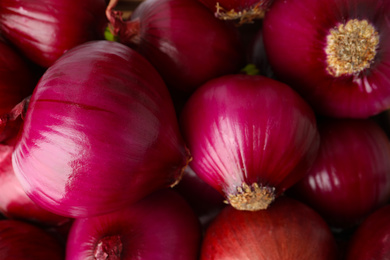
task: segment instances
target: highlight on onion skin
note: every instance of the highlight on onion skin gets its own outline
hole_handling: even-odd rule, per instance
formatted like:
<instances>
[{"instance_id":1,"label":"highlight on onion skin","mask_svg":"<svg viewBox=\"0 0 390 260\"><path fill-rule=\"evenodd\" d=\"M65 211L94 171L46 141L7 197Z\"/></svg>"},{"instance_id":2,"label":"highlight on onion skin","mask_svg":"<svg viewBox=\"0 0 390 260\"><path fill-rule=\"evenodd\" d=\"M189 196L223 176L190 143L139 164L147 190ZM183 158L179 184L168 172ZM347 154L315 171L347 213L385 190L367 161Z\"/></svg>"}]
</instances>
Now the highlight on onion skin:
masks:
<instances>
[{"instance_id":1,"label":"highlight on onion skin","mask_svg":"<svg viewBox=\"0 0 390 260\"><path fill-rule=\"evenodd\" d=\"M162 260L169 259L194 260L198 259L201 238L200 227L197 217L186 201L176 192L172 190L162 190L154 193L133 205L108 214L89 218L84 218L76 219L72 226L69 234L66 252L67 254L66 260L81 259L88 260L117 259L125 260L129 259Z\"/></svg>"},{"instance_id":2,"label":"highlight on onion skin","mask_svg":"<svg viewBox=\"0 0 390 260\"><path fill-rule=\"evenodd\" d=\"M244 0L246 1L238 0L198 0L206 5L209 9L213 11L214 15L219 19L224 20L231 20L235 21L239 25L251 23L255 20L263 19L267 11L273 0Z\"/></svg>"},{"instance_id":3,"label":"highlight on onion skin","mask_svg":"<svg viewBox=\"0 0 390 260\"><path fill-rule=\"evenodd\" d=\"M275 0L264 20L264 42L270 63L278 78L292 86L311 104L315 111L325 116L344 118L366 118L380 113L390 107L390 90L388 86L390 79L390 23L390 1L380 0L373 2L369 0L348 0L336 1L321 0L317 1L305 0Z\"/></svg>"},{"instance_id":4,"label":"highlight on onion skin","mask_svg":"<svg viewBox=\"0 0 390 260\"><path fill-rule=\"evenodd\" d=\"M246 211L240 211L228 206L216 217L207 230L202 244L200 260L212 259L216 260L223 259L256 259L260 260L277 259L296 259L309 260L314 259L323 260L332 260L336 259L337 250L335 240L329 227L319 214L304 204L296 200L286 197L280 197L266 210L252 212Z\"/></svg>"},{"instance_id":5,"label":"highlight on onion skin","mask_svg":"<svg viewBox=\"0 0 390 260\"><path fill-rule=\"evenodd\" d=\"M306 203L322 215L322 216L332 227L342 229L357 227L371 212L387 203L390 198L390 142L384 131L373 121L366 119L323 119L318 125L321 138L319 153L312 167L304 178L288 191L293 196Z\"/></svg>"},{"instance_id":6,"label":"highlight on onion skin","mask_svg":"<svg viewBox=\"0 0 390 260\"><path fill-rule=\"evenodd\" d=\"M181 115L181 125L183 134L193 159L189 165L200 178L222 194L230 205L238 209L245 210L258 210L267 208L272 201L304 176L316 157L319 145L319 138L314 113L304 100L288 86L278 81L261 76L237 75L225 76L211 80L199 88L189 99Z\"/></svg>"},{"instance_id":7,"label":"highlight on onion skin","mask_svg":"<svg viewBox=\"0 0 390 260\"><path fill-rule=\"evenodd\" d=\"M239 32L233 24L216 19L210 11L197 0L145 0L134 10L129 20L124 21L120 17L120 12L112 10L118 1L112 0L108 6L106 13L114 35L118 35L121 43L132 47L148 59L160 73L171 92L190 94L203 83L215 77L238 72L242 67L244 60Z\"/></svg>"},{"instance_id":8,"label":"highlight on onion skin","mask_svg":"<svg viewBox=\"0 0 390 260\"><path fill-rule=\"evenodd\" d=\"M0 2L0 30L3 36L12 43L27 57L35 63L46 68L53 64L53 62L70 49L82 43L92 40L103 39L104 28L107 24L105 13L105 9L106 5L105 0L89 0L85 1L65 0L5 0Z\"/></svg>"},{"instance_id":9,"label":"highlight on onion skin","mask_svg":"<svg viewBox=\"0 0 390 260\"><path fill-rule=\"evenodd\" d=\"M385 205L369 215L367 219L358 227L356 231L353 235L349 243L346 255L346 260L355 260L378 259L388 259L390 256L390 243L388 242L390 233L390 225L389 221L390 215L390 205Z\"/></svg>"},{"instance_id":10,"label":"highlight on onion skin","mask_svg":"<svg viewBox=\"0 0 390 260\"><path fill-rule=\"evenodd\" d=\"M4 219L6 220L0 220L0 255L2 259L22 259L41 260L43 259L60 260L64 259L64 248L55 238L43 230L33 225L21 221Z\"/></svg>"},{"instance_id":11,"label":"highlight on onion skin","mask_svg":"<svg viewBox=\"0 0 390 260\"><path fill-rule=\"evenodd\" d=\"M13 145L0 144L0 212L9 219L14 219L31 223L42 226L59 226L69 221L69 218L57 215L40 207L27 196L15 174L12 165L12 153L14 149Z\"/></svg>"},{"instance_id":12,"label":"highlight on onion skin","mask_svg":"<svg viewBox=\"0 0 390 260\"><path fill-rule=\"evenodd\" d=\"M183 170L190 158L179 129L176 115L166 85L151 64L137 52L120 43L108 41L92 41L78 46L69 51L45 72L32 95L24 122L22 132L12 157L15 173L27 195L40 206L59 215L70 217L84 217L106 213L135 202L156 190L174 185L180 180Z\"/></svg>"}]
</instances>

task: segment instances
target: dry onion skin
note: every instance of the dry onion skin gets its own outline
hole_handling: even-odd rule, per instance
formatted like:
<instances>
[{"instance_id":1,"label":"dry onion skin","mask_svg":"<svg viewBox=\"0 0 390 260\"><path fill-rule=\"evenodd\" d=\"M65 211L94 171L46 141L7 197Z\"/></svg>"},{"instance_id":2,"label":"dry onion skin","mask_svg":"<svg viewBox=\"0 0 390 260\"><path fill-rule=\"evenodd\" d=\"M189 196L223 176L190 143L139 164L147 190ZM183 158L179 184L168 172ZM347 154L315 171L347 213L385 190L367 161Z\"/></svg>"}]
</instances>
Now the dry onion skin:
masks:
<instances>
[{"instance_id":1,"label":"dry onion skin","mask_svg":"<svg viewBox=\"0 0 390 260\"><path fill-rule=\"evenodd\" d=\"M316 111L321 114L334 117L365 118L378 114L390 107L390 62L390 37L390 2L382 0L373 1L365 0L351 0L333 1L321 0L317 1L305 0L277 0L272 5L264 20L264 43L271 66L280 80L288 83L304 96Z\"/></svg>"}]
</instances>

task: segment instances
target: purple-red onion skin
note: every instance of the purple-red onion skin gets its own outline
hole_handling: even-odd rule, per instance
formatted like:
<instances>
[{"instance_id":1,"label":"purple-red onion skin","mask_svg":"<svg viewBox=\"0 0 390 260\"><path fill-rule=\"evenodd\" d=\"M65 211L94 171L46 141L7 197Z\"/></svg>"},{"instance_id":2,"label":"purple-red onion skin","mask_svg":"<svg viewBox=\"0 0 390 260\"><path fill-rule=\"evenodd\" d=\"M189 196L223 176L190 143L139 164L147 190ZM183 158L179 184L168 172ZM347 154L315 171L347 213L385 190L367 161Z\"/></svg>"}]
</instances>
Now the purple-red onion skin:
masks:
<instances>
[{"instance_id":1,"label":"purple-red onion skin","mask_svg":"<svg viewBox=\"0 0 390 260\"><path fill-rule=\"evenodd\" d=\"M21 221L13 220L0 220L0 259L19 259L40 260L45 259L56 260L60 260L64 259L64 248L55 238L43 230L33 225Z\"/></svg>"},{"instance_id":2,"label":"purple-red onion skin","mask_svg":"<svg viewBox=\"0 0 390 260\"><path fill-rule=\"evenodd\" d=\"M189 165L200 178L224 195L235 194L237 188L244 182L248 184L257 183L262 186L274 187L277 196L290 187L303 177L316 157L319 144L319 138L314 113L304 100L288 86L275 80L261 76L237 75L224 76L207 82L192 95L181 115L181 121L182 131L193 158Z\"/></svg>"},{"instance_id":3,"label":"purple-red onion skin","mask_svg":"<svg viewBox=\"0 0 390 260\"><path fill-rule=\"evenodd\" d=\"M390 78L390 22L390 2L386 0L371 1L367 0L348 0L336 1L322 0L318 1L306 0L275 0L264 19L264 42L270 64L278 78L295 88L312 106L318 113L333 117L367 118L383 111L390 106L390 90L389 86ZM328 73L325 49L326 45L326 38L330 29L353 18L360 19L366 19L373 24L379 35L379 44L377 48L375 58L368 68L355 75L347 75L335 77Z\"/></svg>"},{"instance_id":4,"label":"purple-red onion skin","mask_svg":"<svg viewBox=\"0 0 390 260\"><path fill-rule=\"evenodd\" d=\"M71 228L67 245L67 260L76 260L80 259L89 260L94 260L94 251L96 246L101 239L108 236L116 236L116 241L122 243L122 252L119 259L123 260L138 259L163 260L167 259L194 260L198 259L201 235L199 222L194 212L183 198L173 190L164 190L154 193L133 205L111 213L94 217L76 219Z\"/></svg>"},{"instance_id":5,"label":"purple-red onion skin","mask_svg":"<svg viewBox=\"0 0 390 260\"><path fill-rule=\"evenodd\" d=\"M321 143L318 156L308 174L290 190L295 197L306 203L318 212L333 226L337 228L346 228L356 226L374 210L388 202L390 198L390 143L384 131L373 121L364 119L329 119L318 124L321 138Z\"/></svg>"},{"instance_id":6,"label":"purple-red onion skin","mask_svg":"<svg viewBox=\"0 0 390 260\"><path fill-rule=\"evenodd\" d=\"M68 218L54 214L40 207L27 196L15 174L12 165L12 153L14 149L11 145L0 144L0 212L9 219L15 219L45 226L57 226L69 221Z\"/></svg>"},{"instance_id":7,"label":"purple-red onion skin","mask_svg":"<svg viewBox=\"0 0 390 260\"><path fill-rule=\"evenodd\" d=\"M216 260L223 259L247 259L268 260L273 259L330 260L334 260L337 252L335 240L326 222L313 210L302 203L293 199L285 197L280 197L266 210L252 212L236 210L229 206L222 211L211 224L205 234L201 250L201 260L212 259Z\"/></svg>"},{"instance_id":8,"label":"purple-red onion skin","mask_svg":"<svg viewBox=\"0 0 390 260\"><path fill-rule=\"evenodd\" d=\"M191 93L202 84L213 78L239 71L243 63L243 56L242 47L238 31L232 24L216 19L210 11L197 0L146 0L141 3L132 14L130 22L139 21L139 32L132 35L131 41L127 42L125 37L121 37L121 41L132 46L152 63L162 76L170 89L186 93Z\"/></svg>"},{"instance_id":9,"label":"purple-red onion skin","mask_svg":"<svg viewBox=\"0 0 390 260\"><path fill-rule=\"evenodd\" d=\"M44 73L31 98L20 139L13 154L13 165L15 173L29 197L39 205L57 214L72 217L84 217L106 213L120 208L136 201L158 189L167 187L177 182L189 156L179 129L173 105L167 88L160 76L148 61L138 53L123 44L107 41L92 41L78 46L69 51Z\"/></svg>"},{"instance_id":10,"label":"purple-red onion skin","mask_svg":"<svg viewBox=\"0 0 390 260\"><path fill-rule=\"evenodd\" d=\"M70 0L5 0L0 2L0 30L3 35L23 52L29 59L43 67L48 67L69 49L87 41L94 40L103 39L104 27L107 23L105 15L105 9L106 5L105 0L88 0L84 1Z\"/></svg>"},{"instance_id":11,"label":"purple-red onion skin","mask_svg":"<svg viewBox=\"0 0 390 260\"><path fill-rule=\"evenodd\" d=\"M390 225L389 221L390 215L390 206L386 205L372 213L368 217L357 229L351 238L348 247L346 256L345 260L355 260L388 259L390 258L390 245L389 241L390 233Z\"/></svg>"}]
</instances>

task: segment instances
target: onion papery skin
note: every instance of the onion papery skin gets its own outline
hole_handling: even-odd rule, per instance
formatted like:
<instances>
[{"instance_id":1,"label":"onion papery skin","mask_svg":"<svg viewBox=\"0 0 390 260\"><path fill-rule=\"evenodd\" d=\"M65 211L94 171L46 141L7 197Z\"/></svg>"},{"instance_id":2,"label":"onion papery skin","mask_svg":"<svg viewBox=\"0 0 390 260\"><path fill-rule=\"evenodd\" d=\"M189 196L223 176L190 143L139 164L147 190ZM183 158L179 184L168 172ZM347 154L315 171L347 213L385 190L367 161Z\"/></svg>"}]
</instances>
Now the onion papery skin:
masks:
<instances>
[{"instance_id":1,"label":"onion papery skin","mask_svg":"<svg viewBox=\"0 0 390 260\"><path fill-rule=\"evenodd\" d=\"M54 226L59 226L71 220L68 218L57 215L40 207L27 196L15 174L12 165L12 154L14 147L10 145L0 144L0 212L9 219L14 219L32 223L32 224L49 227Z\"/></svg>"},{"instance_id":2,"label":"onion papery skin","mask_svg":"<svg viewBox=\"0 0 390 260\"><path fill-rule=\"evenodd\" d=\"M388 138L382 129L373 121L366 119L325 119L318 124L321 139L321 143L318 156L308 174L289 191L296 198L306 203L318 212L332 227L342 229L355 227L374 210L388 202L390 198L390 144Z\"/></svg>"},{"instance_id":3,"label":"onion papery skin","mask_svg":"<svg viewBox=\"0 0 390 260\"><path fill-rule=\"evenodd\" d=\"M76 219L72 226L69 234L66 252L66 260L76 260L80 259L89 260L95 260L95 249L104 238L111 237L115 237L112 244L112 248L108 246L107 251L117 246L117 258L109 258L114 256L109 254L106 258L96 258L99 259L117 259L126 260L130 259L161 260L169 259L194 260L198 259L201 235L200 230L200 226L195 214L189 205L179 194L172 190L163 190L154 193L133 205L111 213L94 217Z\"/></svg>"},{"instance_id":4,"label":"onion papery skin","mask_svg":"<svg viewBox=\"0 0 390 260\"><path fill-rule=\"evenodd\" d=\"M64 248L55 238L41 229L31 224L15 220L0 220L0 253L1 259L18 259L41 260L43 259L60 260L64 259Z\"/></svg>"},{"instance_id":5,"label":"onion papery skin","mask_svg":"<svg viewBox=\"0 0 390 260\"><path fill-rule=\"evenodd\" d=\"M209 81L201 87L192 95L184 108L181 118L182 131L193 158L189 165L200 178L221 193L228 199L230 195L237 195L244 183L250 186L255 184L268 190L267 195L278 196L298 181L305 175L316 156L319 145L319 136L313 111L303 99L293 90L288 86L275 80L258 75L253 76L236 74L223 76ZM242 203L250 207L253 203ZM256 210L260 208L247 209Z\"/></svg>"},{"instance_id":6,"label":"onion papery skin","mask_svg":"<svg viewBox=\"0 0 390 260\"><path fill-rule=\"evenodd\" d=\"M390 227L389 219L390 215L390 205L386 205L377 210L368 216L368 218L361 224L353 235L348 245L347 254L345 259L350 260L386 259L389 259L390 255L390 245L389 241Z\"/></svg>"},{"instance_id":7,"label":"onion papery skin","mask_svg":"<svg viewBox=\"0 0 390 260\"><path fill-rule=\"evenodd\" d=\"M181 179L182 171L190 158L179 130L177 119L168 90L162 79L150 63L138 53L123 44L103 40L85 43L70 50L44 73L33 94L26 115L21 136L13 154L13 166L16 174L28 196L40 206L57 214L72 217L85 217L107 213L134 202L156 190L173 185Z\"/></svg>"},{"instance_id":8,"label":"onion papery skin","mask_svg":"<svg viewBox=\"0 0 390 260\"><path fill-rule=\"evenodd\" d=\"M247 23L251 23L255 20L259 19L263 19L265 14L272 2L272 0L244 0L246 1L238 0L198 0L201 2L211 10L212 10L216 17L222 20L233 20L238 22L238 26Z\"/></svg>"},{"instance_id":9,"label":"onion papery skin","mask_svg":"<svg viewBox=\"0 0 390 260\"><path fill-rule=\"evenodd\" d=\"M334 260L337 253L335 240L328 225L316 212L302 203L293 199L285 197L280 197L266 210L252 212L244 211L240 211L228 206L221 212L211 224L205 234L201 250L201 260L212 259L216 260L221 259L255 259L259 260L278 259L303 259Z\"/></svg>"},{"instance_id":10,"label":"onion papery skin","mask_svg":"<svg viewBox=\"0 0 390 260\"><path fill-rule=\"evenodd\" d=\"M278 78L295 88L312 106L317 113L332 117L367 118L381 112L390 107L390 90L388 86L390 81L390 22L390 2L385 0L372 1L366 0L350 0L334 1L320 0L316 1L306 0L275 0L264 20L264 42L270 64ZM341 75L337 77L330 74L327 69L327 55L325 51L327 44L327 37L331 29L345 23L351 19L366 20L371 24L378 33L379 43L375 50L376 54L369 67L359 72Z\"/></svg>"},{"instance_id":11,"label":"onion papery skin","mask_svg":"<svg viewBox=\"0 0 390 260\"><path fill-rule=\"evenodd\" d=\"M172 92L177 92L187 94L191 93L197 88L208 80L223 75L237 72L242 67L244 59L239 32L236 27L229 23L216 19L210 11L197 0L145 0L134 10L129 21L113 21L109 18L113 25L117 23L121 26L114 26L118 32L121 42L134 48L151 62L159 72Z\"/></svg>"},{"instance_id":12,"label":"onion papery skin","mask_svg":"<svg viewBox=\"0 0 390 260\"><path fill-rule=\"evenodd\" d=\"M103 39L104 28L107 24L105 13L106 4L104 0L89 0L85 1L63 0L5 0L0 2L0 30L3 35L16 46L30 59L37 64L43 67L47 68L64 53L68 50L86 41Z\"/></svg>"}]
</instances>

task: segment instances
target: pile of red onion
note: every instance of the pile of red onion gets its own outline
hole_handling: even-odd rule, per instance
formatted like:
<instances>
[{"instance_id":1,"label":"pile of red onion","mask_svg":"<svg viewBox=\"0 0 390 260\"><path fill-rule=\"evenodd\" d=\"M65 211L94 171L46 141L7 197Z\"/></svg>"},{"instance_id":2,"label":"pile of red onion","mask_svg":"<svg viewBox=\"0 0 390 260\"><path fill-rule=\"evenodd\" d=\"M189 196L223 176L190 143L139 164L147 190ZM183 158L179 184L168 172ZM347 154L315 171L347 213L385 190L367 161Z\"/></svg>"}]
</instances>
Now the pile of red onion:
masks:
<instances>
[{"instance_id":1,"label":"pile of red onion","mask_svg":"<svg viewBox=\"0 0 390 260\"><path fill-rule=\"evenodd\" d=\"M88 260L167 259L193 260L200 259L298 259L302 260L389 259L390 210L390 2L383 0L243 0L141 0L137 1L115 0L78 1L72 0L1 0L0 5L0 259L84 259Z\"/></svg>"}]
</instances>

